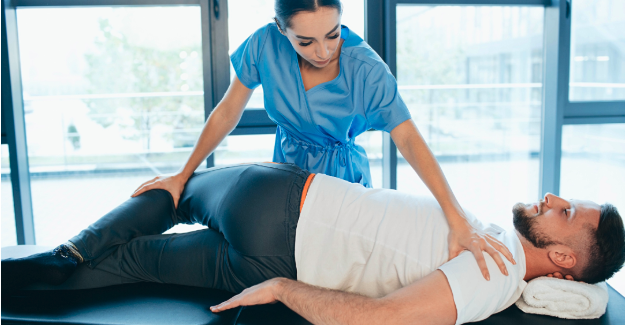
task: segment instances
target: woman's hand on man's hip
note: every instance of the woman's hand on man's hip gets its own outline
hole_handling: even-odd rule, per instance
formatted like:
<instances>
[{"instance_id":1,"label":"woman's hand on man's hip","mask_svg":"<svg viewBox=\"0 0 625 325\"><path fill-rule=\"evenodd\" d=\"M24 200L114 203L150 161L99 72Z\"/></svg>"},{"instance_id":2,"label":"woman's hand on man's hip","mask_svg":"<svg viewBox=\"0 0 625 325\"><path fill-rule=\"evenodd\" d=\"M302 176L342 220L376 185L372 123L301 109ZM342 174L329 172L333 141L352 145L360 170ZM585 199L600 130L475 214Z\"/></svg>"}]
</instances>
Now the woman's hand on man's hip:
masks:
<instances>
[{"instance_id":1,"label":"woman's hand on man's hip","mask_svg":"<svg viewBox=\"0 0 625 325\"><path fill-rule=\"evenodd\" d=\"M144 183L137 188L130 197L135 197L147 191L155 189L162 189L168 191L171 195L173 199L175 207L177 208L181 194L184 189L187 179L179 174L172 175L161 175L154 178Z\"/></svg>"}]
</instances>

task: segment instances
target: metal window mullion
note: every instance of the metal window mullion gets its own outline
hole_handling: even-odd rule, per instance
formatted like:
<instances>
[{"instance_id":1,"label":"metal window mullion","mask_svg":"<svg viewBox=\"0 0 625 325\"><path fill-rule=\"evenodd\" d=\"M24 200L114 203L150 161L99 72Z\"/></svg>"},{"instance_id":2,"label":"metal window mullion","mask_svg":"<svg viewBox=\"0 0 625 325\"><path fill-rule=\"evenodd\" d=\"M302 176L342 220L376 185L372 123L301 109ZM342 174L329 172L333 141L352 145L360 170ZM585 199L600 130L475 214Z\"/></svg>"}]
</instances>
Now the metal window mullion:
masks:
<instances>
[{"instance_id":1,"label":"metal window mullion","mask_svg":"<svg viewBox=\"0 0 625 325\"><path fill-rule=\"evenodd\" d=\"M200 3L202 10L202 32L203 54L204 100L205 121L209 117L213 110L222 99L230 83L230 71L228 49L228 2L225 0L201 0ZM207 157L206 162L206 168L214 167L214 153Z\"/></svg>"},{"instance_id":2,"label":"metal window mullion","mask_svg":"<svg viewBox=\"0 0 625 325\"><path fill-rule=\"evenodd\" d=\"M13 3L14 7L100 7L123 6L157 6L180 5L196 5L204 1L209 1L207 0L99 0L95 1L91 0L14 0Z\"/></svg>"},{"instance_id":3,"label":"metal window mullion","mask_svg":"<svg viewBox=\"0 0 625 325\"><path fill-rule=\"evenodd\" d=\"M594 117L625 116L625 101L587 101L569 102L567 97L567 101L564 113L564 118L571 118Z\"/></svg>"},{"instance_id":4,"label":"metal window mullion","mask_svg":"<svg viewBox=\"0 0 625 325\"><path fill-rule=\"evenodd\" d=\"M395 76L397 75L396 64L396 16L397 0L386 0L383 4L383 13L379 16L383 17L384 36L383 41L383 55L382 57L389 67L391 73ZM383 131L383 159L382 163L383 171L383 188L393 189L397 189L397 148L389 133Z\"/></svg>"},{"instance_id":5,"label":"metal window mullion","mask_svg":"<svg viewBox=\"0 0 625 325\"><path fill-rule=\"evenodd\" d=\"M565 0L556 3L552 6L545 6L544 27L543 92L542 123L540 161L540 175L539 198L548 192L559 195L560 179L561 151L563 117L565 108L568 101L570 48L570 35L571 25L569 4Z\"/></svg>"},{"instance_id":6,"label":"metal window mullion","mask_svg":"<svg viewBox=\"0 0 625 325\"><path fill-rule=\"evenodd\" d=\"M599 117L586 117L578 118L574 117L570 118L565 117L563 121L563 125L574 125L585 124L583 125L592 124L617 124L625 123L625 116L601 116Z\"/></svg>"},{"instance_id":7,"label":"metal window mullion","mask_svg":"<svg viewBox=\"0 0 625 325\"><path fill-rule=\"evenodd\" d=\"M207 120L214 107L213 75L212 70L213 65L211 49L214 47L213 40L211 36L213 15L211 7L211 0L200 0L201 22L202 54L204 106L205 120ZM210 168L214 166L214 155L210 154L206 159L206 167Z\"/></svg>"},{"instance_id":8,"label":"metal window mullion","mask_svg":"<svg viewBox=\"0 0 625 325\"><path fill-rule=\"evenodd\" d=\"M558 1L556 0L396 0L396 3L403 4L407 4L430 5L434 6L445 5L453 5L455 6L470 5L503 6L538 6L551 5L552 1Z\"/></svg>"},{"instance_id":9,"label":"metal window mullion","mask_svg":"<svg viewBox=\"0 0 625 325\"><path fill-rule=\"evenodd\" d=\"M2 35L2 110L6 119L5 124L7 131L7 142L9 149L11 175L17 243L21 245L26 244L32 245L36 244L32 209L27 146L23 104L17 30L16 12L13 4L2 0L2 20L4 24Z\"/></svg>"},{"instance_id":10,"label":"metal window mullion","mask_svg":"<svg viewBox=\"0 0 625 325\"><path fill-rule=\"evenodd\" d=\"M396 5L394 1L380 0L365 0L365 40L389 66L391 66L389 48L390 44L395 43L389 40L395 38L394 31L390 27L395 21L394 17L387 15L392 7ZM383 131L382 166L382 188L397 189L397 149L389 134Z\"/></svg>"}]
</instances>

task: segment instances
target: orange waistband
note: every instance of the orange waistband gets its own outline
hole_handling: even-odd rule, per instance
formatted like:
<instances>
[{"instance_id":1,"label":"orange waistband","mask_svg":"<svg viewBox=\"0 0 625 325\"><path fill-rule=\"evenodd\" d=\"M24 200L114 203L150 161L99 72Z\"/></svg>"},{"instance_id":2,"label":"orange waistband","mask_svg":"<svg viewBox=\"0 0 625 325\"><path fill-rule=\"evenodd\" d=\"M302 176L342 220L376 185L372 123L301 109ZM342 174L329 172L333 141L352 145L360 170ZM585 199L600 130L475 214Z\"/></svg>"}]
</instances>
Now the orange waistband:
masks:
<instances>
[{"instance_id":1,"label":"orange waistband","mask_svg":"<svg viewBox=\"0 0 625 325\"><path fill-rule=\"evenodd\" d=\"M302 194L300 205L300 213L301 213L307 194L309 188L312 182L312 181L316 174L312 173L308 176L303 189Z\"/></svg>"}]
</instances>

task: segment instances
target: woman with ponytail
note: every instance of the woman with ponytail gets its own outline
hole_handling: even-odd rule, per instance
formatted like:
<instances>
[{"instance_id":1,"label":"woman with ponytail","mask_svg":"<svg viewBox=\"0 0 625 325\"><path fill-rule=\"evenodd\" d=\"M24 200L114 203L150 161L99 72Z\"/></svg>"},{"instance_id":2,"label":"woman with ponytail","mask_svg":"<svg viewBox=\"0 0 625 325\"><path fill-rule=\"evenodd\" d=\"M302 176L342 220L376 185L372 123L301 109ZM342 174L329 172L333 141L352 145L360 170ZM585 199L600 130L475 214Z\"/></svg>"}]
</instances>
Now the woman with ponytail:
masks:
<instances>
[{"instance_id":1,"label":"woman with ponytail","mask_svg":"<svg viewBox=\"0 0 625 325\"><path fill-rule=\"evenodd\" d=\"M438 163L419 132L399 93L395 79L388 67L363 39L341 24L342 6L340 0L275 0L275 21L259 28L230 56L236 75L222 100L212 112L185 166L173 176L159 176L141 185L132 196L137 196L151 189L164 189L171 193L176 207L186 182L200 164L236 126L253 91L259 84L263 86L265 108L269 117L277 124L273 161L277 163L291 163L313 173L323 173L368 187L372 186L368 160L364 148L354 143L355 138L370 128L388 132L404 157L424 182L442 207L451 229L449 236L449 259L453 258L465 250L470 250L475 256L485 278L490 278L482 250L490 254L505 275L506 267L498 251L513 263L512 256L508 249L493 237L480 233L467 220L465 214L449 186Z\"/></svg>"}]
</instances>

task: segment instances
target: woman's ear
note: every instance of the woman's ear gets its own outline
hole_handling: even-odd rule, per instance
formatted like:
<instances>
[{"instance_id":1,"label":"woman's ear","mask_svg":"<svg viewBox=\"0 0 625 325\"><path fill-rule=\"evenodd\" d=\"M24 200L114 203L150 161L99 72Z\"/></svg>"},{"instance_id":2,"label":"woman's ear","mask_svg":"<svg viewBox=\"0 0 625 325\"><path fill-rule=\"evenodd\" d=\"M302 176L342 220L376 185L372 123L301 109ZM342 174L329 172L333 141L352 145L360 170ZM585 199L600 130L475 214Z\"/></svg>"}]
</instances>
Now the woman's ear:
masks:
<instances>
[{"instance_id":1,"label":"woman's ear","mask_svg":"<svg viewBox=\"0 0 625 325\"><path fill-rule=\"evenodd\" d=\"M552 262L556 265L563 268L567 269L571 269L577 264L577 260L575 255L573 251L567 246L563 245L555 245L550 247L548 255Z\"/></svg>"},{"instance_id":2,"label":"woman's ear","mask_svg":"<svg viewBox=\"0 0 625 325\"><path fill-rule=\"evenodd\" d=\"M286 36L286 35L281 26L276 17L273 18L273 19L275 22L281 34Z\"/></svg>"}]
</instances>

